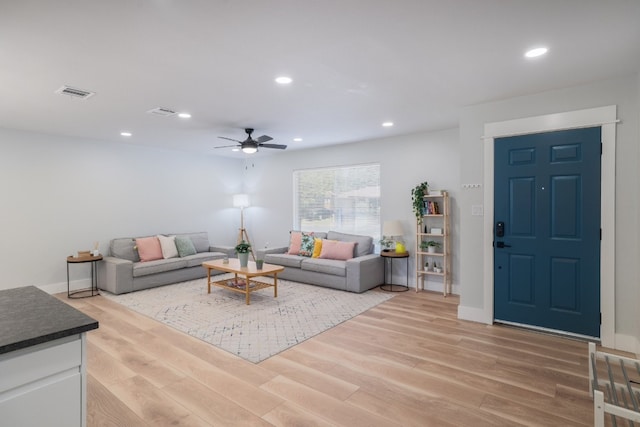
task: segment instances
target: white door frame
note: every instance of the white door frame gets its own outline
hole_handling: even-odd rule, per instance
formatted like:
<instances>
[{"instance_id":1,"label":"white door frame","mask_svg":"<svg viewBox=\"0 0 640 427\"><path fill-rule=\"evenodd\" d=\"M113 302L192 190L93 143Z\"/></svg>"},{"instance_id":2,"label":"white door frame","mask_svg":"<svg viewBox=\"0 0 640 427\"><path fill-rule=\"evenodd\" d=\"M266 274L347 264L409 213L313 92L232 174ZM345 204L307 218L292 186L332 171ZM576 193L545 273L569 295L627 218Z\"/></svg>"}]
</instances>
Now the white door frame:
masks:
<instances>
[{"instance_id":1,"label":"white door frame","mask_svg":"<svg viewBox=\"0 0 640 427\"><path fill-rule=\"evenodd\" d=\"M483 244L484 252L483 265L484 315L487 323L493 323L494 315L493 238L494 210L494 138L562 130L600 126L602 131L601 186L601 225L602 233L600 267L600 286L601 292L600 303L602 319L601 326L601 342L604 347L615 348L615 156L617 112L616 105L602 107L484 124L484 217Z\"/></svg>"}]
</instances>

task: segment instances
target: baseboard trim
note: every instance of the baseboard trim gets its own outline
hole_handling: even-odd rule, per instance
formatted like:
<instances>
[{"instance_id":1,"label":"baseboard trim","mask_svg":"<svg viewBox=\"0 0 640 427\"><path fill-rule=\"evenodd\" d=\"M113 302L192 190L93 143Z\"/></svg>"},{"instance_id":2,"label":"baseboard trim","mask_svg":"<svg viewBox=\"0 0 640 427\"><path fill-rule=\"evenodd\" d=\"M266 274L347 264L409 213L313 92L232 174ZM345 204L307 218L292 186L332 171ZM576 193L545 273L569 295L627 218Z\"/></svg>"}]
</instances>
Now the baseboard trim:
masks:
<instances>
[{"instance_id":1,"label":"baseboard trim","mask_svg":"<svg viewBox=\"0 0 640 427\"><path fill-rule=\"evenodd\" d=\"M67 292L67 281L49 284L42 285L36 286L40 289L50 294L55 294L60 293ZM69 287L71 291L77 290L86 289L91 287L91 279L82 279L80 280L74 280L69 283Z\"/></svg>"},{"instance_id":2,"label":"baseboard trim","mask_svg":"<svg viewBox=\"0 0 640 427\"><path fill-rule=\"evenodd\" d=\"M486 314L484 309L459 305L458 308L458 319L472 321L487 324L491 324L493 323L492 319L487 319Z\"/></svg>"},{"instance_id":3,"label":"baseboard trim","mask_svg":"<svg viewBox=\"0 0 640 427\"><path fill-rule=\"evenodd\" d=\"M633 353L637 355L640 353L640 341L636 337L629 335L615 334L615 349L618 350L625 351Z\"/></svg>"}]
</instances>

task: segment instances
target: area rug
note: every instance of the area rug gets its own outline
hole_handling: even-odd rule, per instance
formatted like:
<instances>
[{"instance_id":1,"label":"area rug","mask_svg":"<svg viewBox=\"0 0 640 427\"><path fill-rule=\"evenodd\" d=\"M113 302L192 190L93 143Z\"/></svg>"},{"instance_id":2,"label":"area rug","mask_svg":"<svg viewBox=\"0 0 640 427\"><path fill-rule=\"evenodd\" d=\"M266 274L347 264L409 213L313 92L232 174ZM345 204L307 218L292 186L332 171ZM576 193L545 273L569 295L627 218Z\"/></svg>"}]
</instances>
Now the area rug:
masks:
<instances>
[{"instance_id":1,"label":"area rug","mask_svg":"<svg viewBox=\"0 0 640 427\"><path fill-rule=\"evenodd\" d=\"M211 294L207 294L206 278L119 295L115 295L102 291L103 296L136 311L252 362L257 363L335 326L391 298L392 294L373 290L358 294L278 279L278 297L274 299L272 287L251 293L251 305L245 305L245 295L216 287L212 287ZM233 275L223 275L220 279L233 277ZM269 278L259 278L265 281L273 280Z\"/></svg>"}]
</instances>

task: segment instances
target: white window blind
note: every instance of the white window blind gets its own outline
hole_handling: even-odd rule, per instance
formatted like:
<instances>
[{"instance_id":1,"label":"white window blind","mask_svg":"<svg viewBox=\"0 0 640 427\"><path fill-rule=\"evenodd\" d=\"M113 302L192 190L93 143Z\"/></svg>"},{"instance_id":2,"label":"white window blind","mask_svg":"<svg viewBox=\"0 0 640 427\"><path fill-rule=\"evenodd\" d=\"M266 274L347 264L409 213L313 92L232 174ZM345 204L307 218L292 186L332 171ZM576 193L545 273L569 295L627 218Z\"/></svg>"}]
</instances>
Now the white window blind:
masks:
<instances>
[{"instance_id":1,"label":"white window blind","mask_svg":"<svg viewBox=\"0 0 640 427\"><path fill-rule=\"evenodd\" d=\"M380 239L380 164L368 164L366 165L345 166L294 171L294 228L305 231L327 231L332 230L347 233L360 234L372 236L376 242Z\"/></svg>"}]
</instances>

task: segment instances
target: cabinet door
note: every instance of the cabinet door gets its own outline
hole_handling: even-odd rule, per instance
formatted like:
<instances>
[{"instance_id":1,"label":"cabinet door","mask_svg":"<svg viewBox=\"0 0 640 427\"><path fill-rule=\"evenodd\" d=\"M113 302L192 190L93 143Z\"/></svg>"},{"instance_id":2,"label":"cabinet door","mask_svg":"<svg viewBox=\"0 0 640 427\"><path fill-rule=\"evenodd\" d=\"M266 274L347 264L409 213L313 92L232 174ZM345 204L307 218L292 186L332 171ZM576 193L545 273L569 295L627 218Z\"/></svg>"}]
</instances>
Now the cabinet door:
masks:
<instances>
[{"instance_id":1,"label":"cabinet door","mask_svg":"<svg viewBox=\"0 0 640 427\"><path fill-rule=\"evenodd\" d=\"M50 427L69 427L82 425L81 416L82 412L81 403L81 387L82 377L80 372L61 377L52 378L47 381L42 381L27 392L18 394L0 402L0 423L7 426L20 427L45 426Z\"/></svg>"}]
</instances>

